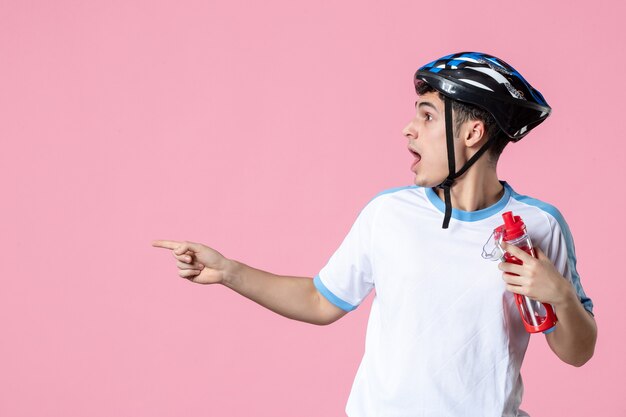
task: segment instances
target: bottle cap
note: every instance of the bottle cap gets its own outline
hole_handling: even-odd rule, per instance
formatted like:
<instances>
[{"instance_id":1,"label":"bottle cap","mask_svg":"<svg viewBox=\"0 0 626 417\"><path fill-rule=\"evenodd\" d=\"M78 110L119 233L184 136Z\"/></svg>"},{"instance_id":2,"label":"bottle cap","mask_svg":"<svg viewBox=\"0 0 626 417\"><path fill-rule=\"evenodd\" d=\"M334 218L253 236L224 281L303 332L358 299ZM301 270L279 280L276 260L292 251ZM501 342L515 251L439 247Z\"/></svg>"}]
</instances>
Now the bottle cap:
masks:
<instances>
[{"instance_id":1,"label":"bottle cap","mask_svg":"<svg viewBox=\"0 0 626 417\"><path fill-rule=\"evenodd\" d=\"M511 210L502 214L504 225L500 226L504 228L504 233L503 240L509 241L518 238L526 233L525 225L520 216L514 216Z\"/></svg>"}]
</instances>

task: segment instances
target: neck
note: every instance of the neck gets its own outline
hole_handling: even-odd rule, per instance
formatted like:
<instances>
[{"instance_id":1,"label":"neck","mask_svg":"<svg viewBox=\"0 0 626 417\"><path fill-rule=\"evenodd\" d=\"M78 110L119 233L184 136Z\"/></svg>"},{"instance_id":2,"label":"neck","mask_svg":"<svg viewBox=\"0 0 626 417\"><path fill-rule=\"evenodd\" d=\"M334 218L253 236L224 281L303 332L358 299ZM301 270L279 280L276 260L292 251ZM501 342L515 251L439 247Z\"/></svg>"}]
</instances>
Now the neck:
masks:
<instances>
[{"instance_id":1,"label":"neck","mask_svg":"<svg viewBox=\"0 0 626 417\"><path fill-rule=\"evenodd\" d=\"M450 189L452 207L456 209L470 212L480 210L489 207L498 202L504 193L504 188L498 179L495 167L489 165L481 158L465 173L460 177L455 180L455 184ZM444 190L437 188L436 191L442 201L445 201Z\"/></svg>"}]
</instances>

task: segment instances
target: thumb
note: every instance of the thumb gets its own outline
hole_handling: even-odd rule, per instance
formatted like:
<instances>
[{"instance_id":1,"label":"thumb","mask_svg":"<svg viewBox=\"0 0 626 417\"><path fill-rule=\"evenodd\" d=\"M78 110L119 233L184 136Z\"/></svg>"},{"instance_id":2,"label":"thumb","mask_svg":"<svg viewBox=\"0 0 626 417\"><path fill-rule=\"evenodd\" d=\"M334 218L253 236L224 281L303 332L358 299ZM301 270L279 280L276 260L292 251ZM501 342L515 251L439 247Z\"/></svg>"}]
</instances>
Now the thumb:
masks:
<instances>
[{"instance_id":1,"label":"thumb","mask_svg":"<svg viewBox=\"0 0 626 417\"><path fill-rule=\"evenodd\" d=\"M196 246L193 242L189 242L185 241L186 242L182 242L182 244L175 249L174 252L177 255L181 255L190 250L193 252L196 252Z\"/></svg>"},{"instance_id":2,"label":"thumb","mask_svg":"<svg viewBox=\"0 0 626 417\"><path fill-rule=\"evenodd\" d=\"M539 246L535 246L534 249L537 255L537 258L541 260L546 259L548 259L547 255L543 252Z\"/></svg>"}]
</instances>

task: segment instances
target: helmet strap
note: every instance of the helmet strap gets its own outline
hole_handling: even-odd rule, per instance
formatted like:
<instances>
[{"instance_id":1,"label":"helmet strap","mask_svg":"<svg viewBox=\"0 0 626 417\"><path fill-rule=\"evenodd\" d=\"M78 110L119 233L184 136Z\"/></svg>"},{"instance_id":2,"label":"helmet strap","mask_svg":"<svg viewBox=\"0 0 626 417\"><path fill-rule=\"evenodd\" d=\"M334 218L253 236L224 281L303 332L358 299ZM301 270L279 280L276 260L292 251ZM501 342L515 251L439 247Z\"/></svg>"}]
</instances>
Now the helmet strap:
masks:
<instances>
[{"instance_id":1,"label":"helmet strap","mask_svg":"<svg viewBox=\"0 0 626 417\"><path fill-rule=\"evenodd\" d=\"M482 156L495 141L497 134L487 140L487 141L465 164L458 172L456 172L455 161L454 143L452 119L452 100L444 95L445 117L445 122L447 150L449 173L447 178L435 188L441 188L444 190L445 206L445 213L442 228L446 229L448 228L452 212L451 195L450 189L454 184L456 178L461 176Z\"/></svg>"},{"instance_id":2,"label":"helmet strap","mask_svg":"<svg viewBox=\"0 0 626 417\"><path fill-rule=\"evenodd\" d=\"M449 174L448 176L438 187L444 189L445 201L445 214L442 228L447 229L450 221L452 210L450 189L454 182L455 174L456 170L455 165L455 159L454 144L452 120L452 103L450 99L444 96L446 141L447 145L447 150Z\"/></svg>"}]
</instances>

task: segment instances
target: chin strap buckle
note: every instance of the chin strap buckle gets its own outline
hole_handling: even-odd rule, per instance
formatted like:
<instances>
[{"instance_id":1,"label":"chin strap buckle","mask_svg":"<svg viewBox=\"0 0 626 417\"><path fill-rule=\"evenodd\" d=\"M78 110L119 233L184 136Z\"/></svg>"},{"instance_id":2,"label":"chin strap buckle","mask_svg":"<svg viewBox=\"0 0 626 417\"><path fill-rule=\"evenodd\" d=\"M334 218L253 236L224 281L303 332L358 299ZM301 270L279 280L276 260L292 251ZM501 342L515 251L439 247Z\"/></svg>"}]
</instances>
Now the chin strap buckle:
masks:
<instances>
[{"instance_id":1,"label":"chin strap buckle","mask_svg":"<svg viewBox=\"0 0 626 417\"><path fill-rule=\"evenodd\" d=\"M445 189L448 188L449 190L454 183L454 178L447 177L440 185L436 186L439 188Z\"/></svg>"}]
</instances>

